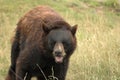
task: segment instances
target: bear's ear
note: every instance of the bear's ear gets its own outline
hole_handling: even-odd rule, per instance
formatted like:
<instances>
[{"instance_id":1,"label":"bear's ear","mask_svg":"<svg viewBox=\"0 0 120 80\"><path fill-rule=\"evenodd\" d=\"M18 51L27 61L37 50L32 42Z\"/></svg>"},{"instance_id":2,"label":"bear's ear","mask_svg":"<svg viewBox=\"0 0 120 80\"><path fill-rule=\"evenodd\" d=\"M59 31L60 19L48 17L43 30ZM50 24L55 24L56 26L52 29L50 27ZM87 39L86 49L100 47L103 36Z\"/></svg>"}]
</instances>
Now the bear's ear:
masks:
<instances>
[{"instance_id":1,"label":"bear's ear","mask_svg":"<svg viewBox=\"0 0 120 80\"><path fill-rule=\"evenodd\" d=\"M77 26L79 25L74 25L71 29L71 31L74 37L75 33L76 35Z\"/></svg>"}]
</instances>

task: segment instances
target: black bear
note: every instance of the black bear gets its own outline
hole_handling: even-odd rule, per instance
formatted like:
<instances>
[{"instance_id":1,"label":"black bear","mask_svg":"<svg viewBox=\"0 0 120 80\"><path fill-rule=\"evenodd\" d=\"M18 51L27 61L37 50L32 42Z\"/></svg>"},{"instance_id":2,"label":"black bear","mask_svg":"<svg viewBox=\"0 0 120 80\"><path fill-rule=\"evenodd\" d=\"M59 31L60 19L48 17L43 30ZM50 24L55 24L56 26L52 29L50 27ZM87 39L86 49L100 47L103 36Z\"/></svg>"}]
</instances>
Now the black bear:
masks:
<instances>
[{"instance_id":1,"label":"black bear","mask_svg":"<svg viewBox=\"0 0 120 80\"><path fill-rule=\"evenodd\" d=\"M73 26L71 26L57 13L54 10L47 6L39 6L31 10L23 16L20 20L17 25L16 31L12 45L11 54L11 65L9 69L8 74L6 78L6 80L29 80L33 77L35 76L39 80L48 80L50 79L50 75L53 74L53 72L54 71L54 80L65 80L66 74L68 68L69 62L70 57L74 51L76 47L76 36L75 36L77 28L77 25ZM53 69L53 71L50 69L54 68Z\"/></svg>"}]
</instances>

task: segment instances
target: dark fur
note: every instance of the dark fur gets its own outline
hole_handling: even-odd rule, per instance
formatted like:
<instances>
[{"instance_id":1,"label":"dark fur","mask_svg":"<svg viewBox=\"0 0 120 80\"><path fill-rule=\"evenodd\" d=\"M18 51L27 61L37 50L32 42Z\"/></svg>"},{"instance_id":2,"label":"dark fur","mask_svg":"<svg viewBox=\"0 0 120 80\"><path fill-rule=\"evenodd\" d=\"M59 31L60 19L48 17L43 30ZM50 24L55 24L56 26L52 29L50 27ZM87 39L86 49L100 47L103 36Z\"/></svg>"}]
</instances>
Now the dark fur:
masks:
<instances>
[{"instance_id":1,"label":"dark fur","mask_svg":"<svg viewBox=\"0 0 120 80\"><path fill-rule=\"evenodd\" d=\"M54 76L58 78L60 80L65 80L66 73L68 68L69 60L70 57L76 47L76 39L75 37L76 27L72 28L71 27L68 23L63 20L55 11L48 7L44 6L39 6L30 11L22 17L18 23L16 30L16 33L12 44L11 55L11 65L6 80L23 80L26 73L27 72L28 74L26 80L30 80L32 78L30 77L36 76L38 80L45 80L40 70L36 64L37 64L40 66L47 77L51 75L52 73L51 68L53 67L55 75ZM53 52L50 50L46 41L47 41L47 36L51 30L56 30L54 29L66 30L70 32L71 32L73 42L71 46L68 46L69 51L68 49L66 52L67 55L65 57L63 63L59 63L59 64L55 62L53 57L51 53Z\"/></svg>"}]
</instances>

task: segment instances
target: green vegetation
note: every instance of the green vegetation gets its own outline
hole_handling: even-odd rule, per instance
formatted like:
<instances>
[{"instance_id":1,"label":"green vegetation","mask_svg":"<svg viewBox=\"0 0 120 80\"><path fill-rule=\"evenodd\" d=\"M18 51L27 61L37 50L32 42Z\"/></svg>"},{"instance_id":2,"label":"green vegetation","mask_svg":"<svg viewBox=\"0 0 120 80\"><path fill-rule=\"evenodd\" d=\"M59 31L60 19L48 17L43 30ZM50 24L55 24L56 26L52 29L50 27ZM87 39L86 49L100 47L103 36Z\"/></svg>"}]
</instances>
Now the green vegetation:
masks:
<instances>
[{"instance_id":1,"label":"green vegetation","mask_svg":"<svg viewBox=\"0 0 120 80\"><path fill-rule=\"evenodd\" d=\"M7 73L9 65L10 65L10 55L11 39L13 36L16 25L18 21L26 12L35 7L39 5L49 5L62 15L71 25L78 24L77 38L78 44L77 48L75 52L71 58L70 64L66 80L120 80L120 4L119 0L17 0L19 1L13 0L0 0L0 80L4 80L5 77Z\"/></svg>"}]
</instances>

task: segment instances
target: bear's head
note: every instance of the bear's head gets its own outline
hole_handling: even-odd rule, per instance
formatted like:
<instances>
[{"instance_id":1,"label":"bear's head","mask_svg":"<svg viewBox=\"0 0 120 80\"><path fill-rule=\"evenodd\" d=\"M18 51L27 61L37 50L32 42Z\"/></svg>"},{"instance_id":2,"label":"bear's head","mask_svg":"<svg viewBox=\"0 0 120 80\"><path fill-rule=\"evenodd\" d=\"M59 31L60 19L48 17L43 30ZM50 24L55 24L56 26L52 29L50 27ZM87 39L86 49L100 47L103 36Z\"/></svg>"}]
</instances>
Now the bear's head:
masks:
<instances>
[{"instance_id":1,"label":"bear's head","mask_svg":"<svg viewBox=\"0 0 120 80\"><path fill-rule=\"evenodd\" d=\"M72 27L69 26L69 28L65 27L65 25L59 25L59 27L56 27L55 29L55 27L51 29L46 29L45 27L44 31L47 33L46 38L46 43L48 50L49 48L50 55L51 53L56 63L62 63L65 57L68 57L72 54L76 47L76 38L75 36L77 28L77 25L76 25ZM66 26L68 26L67 24Z\"/></svg>"}]
</instances>

